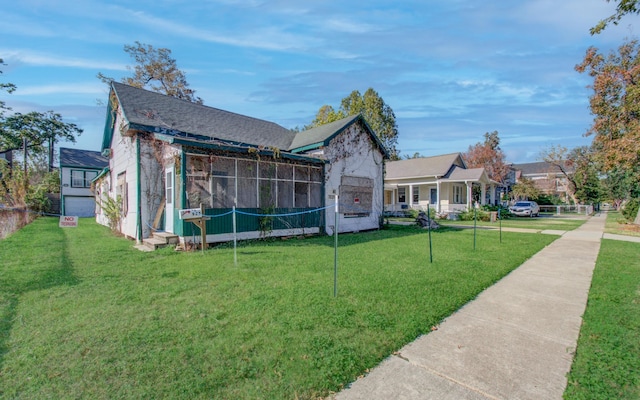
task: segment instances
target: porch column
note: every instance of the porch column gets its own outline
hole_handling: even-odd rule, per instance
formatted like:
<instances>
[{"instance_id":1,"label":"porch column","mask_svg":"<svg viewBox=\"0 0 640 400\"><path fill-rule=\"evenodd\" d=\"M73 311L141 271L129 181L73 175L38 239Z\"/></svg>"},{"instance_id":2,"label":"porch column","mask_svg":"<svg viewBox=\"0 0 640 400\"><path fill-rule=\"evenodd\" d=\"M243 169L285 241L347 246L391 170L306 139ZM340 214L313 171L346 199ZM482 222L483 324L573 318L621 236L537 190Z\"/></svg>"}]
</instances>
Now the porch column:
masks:
<instances>
[{"instance_id":1,"label":"porch column","mask_svg":"<svg viewBox=\"0 0 640 400\"><path fill-rule=\"evenodd\" d=\"M437 197L436 195L437 202L436 206L436 210L439 214L442 210L441 209L441 184L439 180L437 180L436 183L436 191Z\"/></svg>"},{"instance_id":2,"label":"porch column","mask_svg":"<svg viewBox=\"0 0 640 400\"><path fill-rule=\"evenodd\" d=\"M467 190L467 197L466 201L467 209L470 210L471 210L472 206L472 183L469 182L465 182Z\"/></svg>"},{"instance_id":3,"label":"porch column","mask_svg":"<svg viewBox=\"0 0 640 400\"><path fill-rule=\"evenodd\" d=\"M411 184L409 184L409 188L408 192L410 192L406 194L406 200L409 208L413 208L413 185Z\"/></svg>"},{"instance_id":4,"label":"porch column","mask_svg":"<svg viewBox=\"0 0 640 400\"><path fill-rule=\"evenodd\" d=\"M496 203L495 199L496 187L494 184L491 184L490 187L490 199L491 205L495 205Z\"/></svg>"},{"instance_id":5,"label":"porch column","mask_svg":"<svg viewBox=\"0 0 640 400\"><path fill-rule=\"evenodd\" d=\"M485 205L486 203L486 184L482 182L481 183L481 192L480 205Z\"/></svg>"}]
</instances>

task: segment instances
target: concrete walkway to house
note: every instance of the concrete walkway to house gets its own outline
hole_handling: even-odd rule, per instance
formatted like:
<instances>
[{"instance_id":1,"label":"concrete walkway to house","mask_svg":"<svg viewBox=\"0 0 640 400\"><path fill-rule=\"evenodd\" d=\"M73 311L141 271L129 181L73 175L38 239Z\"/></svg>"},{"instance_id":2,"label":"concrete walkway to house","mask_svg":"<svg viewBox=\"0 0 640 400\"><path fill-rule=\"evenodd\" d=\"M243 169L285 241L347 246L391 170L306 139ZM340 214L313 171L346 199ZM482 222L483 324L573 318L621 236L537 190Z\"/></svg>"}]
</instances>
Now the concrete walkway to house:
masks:
<instances>
[{"instance_id":1,"label":"concrete walkway to house","mask_svg":"<svg viewBox=\"0 0 640 400\"><path fill-rule=\"evenodd\" d=\"M566 375L570 370L585 309L593 271L598 254L606 218L606 212L592 217L576 230L561 233L561 237L539 252L507 276L441 323L437 330L420 337L389 357L367 375L333 397L338 400L369 399L561 399L567 383Z\"/></svg>"}]
</instances>

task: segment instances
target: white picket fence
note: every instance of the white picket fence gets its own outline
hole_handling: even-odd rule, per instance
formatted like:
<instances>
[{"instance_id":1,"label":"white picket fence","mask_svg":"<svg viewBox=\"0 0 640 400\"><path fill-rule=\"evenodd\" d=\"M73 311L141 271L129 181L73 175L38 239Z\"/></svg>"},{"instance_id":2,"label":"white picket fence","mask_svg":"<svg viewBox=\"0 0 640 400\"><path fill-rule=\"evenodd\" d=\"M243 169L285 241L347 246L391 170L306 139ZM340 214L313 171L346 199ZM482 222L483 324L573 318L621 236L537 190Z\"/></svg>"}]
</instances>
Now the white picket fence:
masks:
<instances>
[{"instance_id":1,"label":"white picket fence","mask_svg":"<svg viewBox=\"0 0 640 400\"><path fill-rule=\"evenodd\" d=\"M576 214L589 215L593 213L594 209L593 205L541 205L539 209L543 212L549 212L553 213L557 215L568 214Z\"/></svg>"}]
</instances>

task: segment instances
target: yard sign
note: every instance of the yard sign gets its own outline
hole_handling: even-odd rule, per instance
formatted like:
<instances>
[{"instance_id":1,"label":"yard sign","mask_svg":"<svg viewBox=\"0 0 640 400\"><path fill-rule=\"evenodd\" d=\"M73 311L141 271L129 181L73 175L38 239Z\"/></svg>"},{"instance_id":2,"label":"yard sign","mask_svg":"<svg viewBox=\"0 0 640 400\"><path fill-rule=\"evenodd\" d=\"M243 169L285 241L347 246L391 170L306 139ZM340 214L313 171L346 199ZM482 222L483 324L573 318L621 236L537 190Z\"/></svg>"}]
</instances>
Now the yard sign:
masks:
<instances>
[{"instance_id":1,"label":"yard sign","mask_svg":"<svg viewBox=\"0 0 640 400\"><path fill-rule=\"evenodd\" d=\"M60 216L59 225L59 227L77 227L78 225L78 217L76 216Z\"/></svg>"}]
</instances>

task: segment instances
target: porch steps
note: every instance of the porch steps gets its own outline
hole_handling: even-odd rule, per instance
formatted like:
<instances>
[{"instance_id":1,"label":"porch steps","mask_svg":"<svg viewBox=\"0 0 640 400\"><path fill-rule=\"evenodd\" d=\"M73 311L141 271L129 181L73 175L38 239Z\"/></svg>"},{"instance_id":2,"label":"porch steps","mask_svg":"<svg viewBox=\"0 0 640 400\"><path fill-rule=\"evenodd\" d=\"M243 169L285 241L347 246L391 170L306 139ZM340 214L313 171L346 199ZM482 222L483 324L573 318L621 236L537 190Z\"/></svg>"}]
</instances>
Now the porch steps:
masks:
<instances>
[{"instance_id":1,"label":"porch steps","mask_svg":"<svg viewBox=\"0 0 640 400\"><path fill-rule=\"evenodd\" d=\"M143 240L143 246L153 251L159 248L178 244L179 242L178 236L170 233L162 232L154 232L151 237Z\"/></svg>"}]
</instances>

